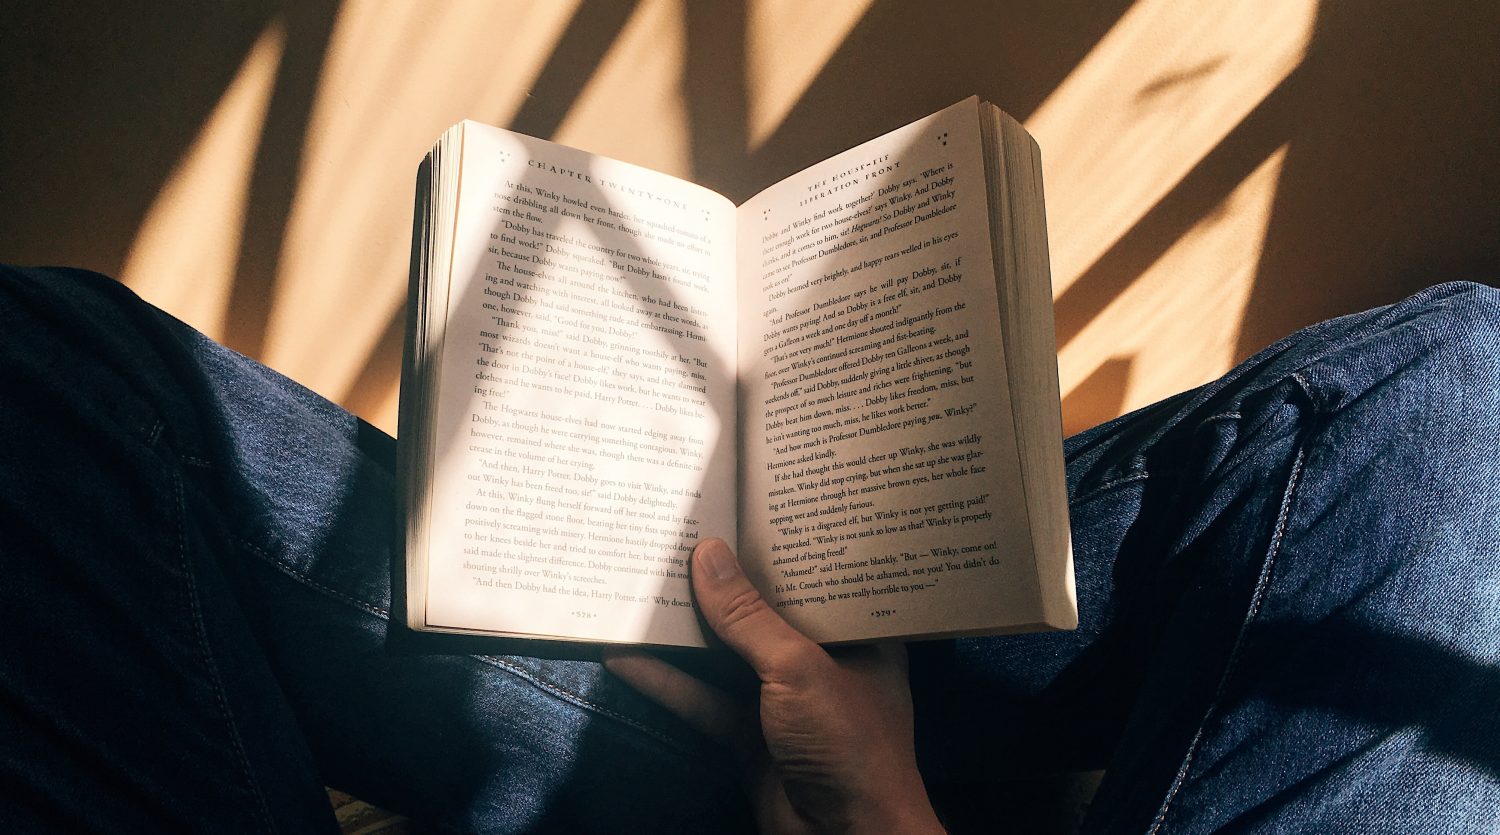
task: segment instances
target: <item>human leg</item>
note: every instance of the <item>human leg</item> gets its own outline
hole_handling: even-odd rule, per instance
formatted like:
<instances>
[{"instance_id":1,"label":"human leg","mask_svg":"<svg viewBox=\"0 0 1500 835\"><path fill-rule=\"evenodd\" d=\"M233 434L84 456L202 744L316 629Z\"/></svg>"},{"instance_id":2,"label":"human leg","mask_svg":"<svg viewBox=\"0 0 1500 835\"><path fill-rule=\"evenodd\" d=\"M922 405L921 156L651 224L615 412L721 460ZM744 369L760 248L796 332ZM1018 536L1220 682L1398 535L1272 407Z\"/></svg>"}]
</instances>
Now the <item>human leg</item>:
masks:
<instances>
[{"instance_id":1,"label":"human leg","mask_svg":"<svg viewBox=\"0 0 1500 835\"><path fill-rule=\"evenodd\" d=\"M7 687L56 686L101 721L70 729L46 713L56 693L25 701L7 689L16 740L46 729L56 771L85 762L96 770L175 777L168 765L140 766L133 750L79 755L57 739L102 740L182 686L170 672L187 666L202 671L181 723L201 714L221 728L202 755L181 751L197 777L245 772L256 778L201 790L239 798L248 817L271 781L307 804L310 769L272 765L311 758L327 780L398 808L465 825L618 824L679 811L678 822L739 822L726 772L677 726L587 664L470 657L404 658L385 655L390 502L388 443L323 401L99 285L78 293L111 297L102 309L38 289L34 276L19 285L42 302L26 315L52 321L47 353L6 325L8 389L46 396L2 406L8 473L43 472L33 491L13 477L0 508L20 534L0 541L8 576L24 576L23 551L69 557L53 575L7 587L8 658ZM921 730L936 780L961 777L1008 750L1028 768L1063 753L1094 762L1118 748L1096 810L1097 824L1203 828L1230 807L1233 822L1283 823L1301 793L1243 777L1216 785L1230 765L1277 763L1291 745L1272 746L1250 761L1221 738L1235 728L1258 739L1288 711L1245 725L1237 717L1256 685L1306 681L1307 666L1258 672L1255 649L1272 660L1290 657L1263 627L1276 602L1302 612L1302 583L1283 596L1293 542L1302 542L1295 565L1325 566L1327 532L1380 530L1296 503L1308 484L1340 485L1349 479L1344 438L1370 439L1416 421L1395 436L1442 440L1432 460L1459 453L1469 464L1442 470L1480 500L1495 494L1484 447L1450 441L1435 430L1457 418L1482 430L1495 405L1476 401L1471 414L1411 418L1412 386L1430 376L1442 388L1484 389L1483 316L1486 302L1471 290L1462 302L1432 292L1395 309L1323 325L1273 349L1219 383L1074 439L1068 449L1084 625L1078 633L963 642L915 652L915 687L928 709ZM146 610L174 613L167 634L191 636L196 667L161 649L155 666L123 665L140 647L104 642L96 667L117 680L92 691L33 658L43 632L86 644L93 635L128 635ZM102 554L161 554L176 555L171 571L132 583L174 597L118 606L51 606L52 599L111 600L122 565ZM123 496L135 529L68 538L71 515L38 516L38 507L110 509ZM1426 732L1462 740L1479 764L1493 751L1494 732L1448 712ZM54 778L29 790L59 792L52 803L82 802L101 789L86 771L80 783ZM1489 690L1468 665L1451 662L1445 683L1471 690L1454 704L1471 704ZM1346 710L1381 705L1339 680L1312 688L1319 700L1343 694ZM1441 764L1421 770L1424 788L1482 787ZM127 475L94 483L68 476L113 457ZM35 780L39 768L17 747L4 751L7 774ZM1355 519L1382 518L1379 490L1335 504L1365 509ZM300 725L311 753L272 755L258 747L297 739ZM1482 508L1433 506L1423 519L1468 518ZM97 365L114 375L52 384L60 365L76 376ZM1221 809L1204 800L1247 785L1257 792ZM103 689L152 696L112 706L97 698ZM1409 545L1438 542L1430 526L1391 540ZM1413 461L1373 458L1390 473L1411 473ZM1312 644L1327 652L1351 645L1322 636ZM1387 575L1410 580L1404 556ZM142 341L155 346L150 362L134 356ZM158 675L145 684L126 675L140 668ZM160 797L182 793L175 784L150 787ZM1424 623L1452 620L1447 610L1428 613ZM262 798L273 812L299 803ZM147 733L175 738L172 721ZM176 547L159 533L181 529ZM1477 379L1450 377L1472 367Z\"/></svg>"},{"instance_id":2,"label":"human leg","mask_svg":"<svg viewBox=\"0 0 1500 835\"><path fill-rule=\"evenodd\" d=\"M1214 384L1069 440L1069 473L1082 622L1078 633L967 641L916 650L913 681L919 707L919 739L936 782L966 783L975 772L1109 765L1088 825L1100 831L1205 831L1220 828L1338 831L1490 831L1500 813L1500 731L1495 726L1500 538L1500 302L1494 289L1453 285L1434 288L1393 307L1324 323L1279 343Z\"/></svg>"},{"instance_id":3,"label":"human leg","mask_svg":"<svg viewBox=\"0 0 1500 835\"><path fill-rule=\"evenodd\" d=\"M1347 324L1344 340L1290 373L1301 401L1291 463L1251 596L1209 701L1186 702L1173 730L1192 726L1192 735L1152 818L1152 831L1206 831L1493 832L1500 817L1500 557L1500 293L1490 288L1450 284ZM1126 730L1124 745L1162 737L1167 727L1148 721ZM1244 525L1231 525L1205 545L1250 533ZM1110 797L1127 797L1137 790L1122 782Z\"/></svg>"},{"instance_id":4,"label":"human leg","mask_svg":"<svg viewBox=\"0 0 1500 835\"><path fill-rule=\"evenodd\" d=\"M390 439L273 372L218 347L100 276L72 272L7 270L0 277L0 474L0 571L0 701L0 807L109 829L139 823L303 830L332 824L319 780L427 821L465 829L618 829L642 822L691 829L750 821L725 762L656 707L589 664L503 657L389 655L385 650L390 604L390 550L394 526Z\"/></svg>"},{"instance_id":5,"label":"human leg","mask_svg":"<svg viewBox=\"0 0 1500 835\"><path fill-rule=\"evenodd\" d=\"M273 689L256 685L270 673L236 618L224 575L202 557L203 543L188 518L185 468L199 466L197 438L167 436L158 391L171 384L175 370L141 346L150 342L150 324L119 313L85 281L63 273L17 275L7 271L0 286L0 782L0 815L9 831L186 829L218 820L232 829L332 830L334 821L288 707Z\"/></svg>"}]
</instances>

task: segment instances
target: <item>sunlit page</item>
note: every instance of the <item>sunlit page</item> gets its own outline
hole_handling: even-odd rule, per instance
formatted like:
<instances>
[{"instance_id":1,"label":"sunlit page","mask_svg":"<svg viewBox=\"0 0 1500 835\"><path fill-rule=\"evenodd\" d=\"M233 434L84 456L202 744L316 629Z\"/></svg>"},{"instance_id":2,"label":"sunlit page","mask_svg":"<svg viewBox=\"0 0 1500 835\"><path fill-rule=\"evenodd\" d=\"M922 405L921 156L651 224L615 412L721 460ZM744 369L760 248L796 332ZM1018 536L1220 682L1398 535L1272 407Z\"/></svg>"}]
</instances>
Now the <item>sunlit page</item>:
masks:
<instances>
[{"instance_id":1,"label":"sunlit page","mask_svg":"<svg viewBox=\"0 0 1500 835\"><path fill-rule=\"evenodd\" d=\"M430 626L629 642L702 645L688 582L688 557L699 536L734 537L734 208L724 197L659 173L471 122L465 123L461 191L438 398L427 617Z\"/></svg>"},{"instance_id":2,"label":"sunlit page","mask_svg":"<svg viewBox=\"0 0 1500 835\"><path fill-rule=\"evenodd\" d=\"M752 572L774 607L801 630L821 641L960 632L1040 622L1041 614L1001 335L977 100L971 99L806 169L761 193L741 207L741 544Z\"/></svg>"}]
</instances>

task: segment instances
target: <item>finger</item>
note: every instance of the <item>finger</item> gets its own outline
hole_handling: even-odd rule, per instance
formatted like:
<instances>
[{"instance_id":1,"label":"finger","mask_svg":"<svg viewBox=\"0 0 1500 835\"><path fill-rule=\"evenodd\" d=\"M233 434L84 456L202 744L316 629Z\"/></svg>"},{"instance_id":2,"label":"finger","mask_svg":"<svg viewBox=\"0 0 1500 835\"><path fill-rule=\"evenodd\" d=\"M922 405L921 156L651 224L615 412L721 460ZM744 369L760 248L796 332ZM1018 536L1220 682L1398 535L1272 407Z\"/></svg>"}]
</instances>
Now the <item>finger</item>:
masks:
<instances>
[{"instance_id":1,"label":"finger","mask_svg":"<svg viewBox=\"0 0 1500 835\"><path fill-rule=\"evenodd\" d=\"M722 691L661 660L637 651L606 649L603 658L604 667L611 673L682 719L690 726L711 739L726 745L738 745L743 737L740 728L742 717L740 708Z\"/></svg>"},{"instance_id":2,"label":"finger","mask_svg":"<svg viewBox=\"0 0 1500 835\"><path fill-rule=\"evenodd\" d=\"M726 644L748 662L763 681L784 681L802 678L828 658L821 648L793 628L772 609L743 573L733 552L721 539L710 539L702 542L694 549L691 573L694 591L699 608L710 627Z\"/></svg>"}]
</instances>

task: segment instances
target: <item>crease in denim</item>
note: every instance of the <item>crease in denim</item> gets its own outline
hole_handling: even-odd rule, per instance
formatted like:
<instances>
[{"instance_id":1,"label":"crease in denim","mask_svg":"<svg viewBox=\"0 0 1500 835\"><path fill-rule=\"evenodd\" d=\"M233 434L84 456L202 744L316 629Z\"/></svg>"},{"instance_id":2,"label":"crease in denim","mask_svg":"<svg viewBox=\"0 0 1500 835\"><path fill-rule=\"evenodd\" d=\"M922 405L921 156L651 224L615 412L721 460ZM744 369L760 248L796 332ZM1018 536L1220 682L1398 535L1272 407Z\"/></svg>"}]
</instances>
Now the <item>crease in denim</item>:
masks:
<instances>
[{"instance_id":1,"label":"crease in denim","mask_svg":"<svg viewBox=\"0 0 1500 835\"><path fill-rule=\"evenodd\" d=\"M468 654L462 657L500 669L553 696L578 708L590 711L628 726L660 742L675 751L682 752L681 746L664 733L628 716L521 668L503 661L499 657ZM242 537L235 537L238 544L250 553L288 577L322 594L387 622L391 619L389 611L326 585L290 567Z\"/></svg>"},{"instance_id":2,"label":"crease in denim","mask_svg":"<svg viewBox=\"0 0 1500 835\"><path fill-rule=\"evenodd\" d=\"M1250 629L1258 615L1270 585L1306 457L1306 447L1304 442L1299 442L1266 556L1257 579L1248 610L1232 647L1225 667L1209 704L1200 720L1170 787L1146 834L1153 835L1161 831L1172 804L1185 783L1208 724L1217 711L1235 671Z\"/></svg>"},{"instance_id":3,"label":"crease in denim","mask_svg":"<svg viewBox=\"0 0 1500 835\"><path fill-rule=\"evenodd\" d=\"M174 493L177 527L177 546L185 583L189 607L193 618L193 627L202 662L206 671L237 760L248 788L255 800L256 811L264 831L276 831L268 802L253 772L213 654L204 620L194 571L186 542L186 506L181 475L174 468L170 472Z\"/></svg>"}]
</instances>

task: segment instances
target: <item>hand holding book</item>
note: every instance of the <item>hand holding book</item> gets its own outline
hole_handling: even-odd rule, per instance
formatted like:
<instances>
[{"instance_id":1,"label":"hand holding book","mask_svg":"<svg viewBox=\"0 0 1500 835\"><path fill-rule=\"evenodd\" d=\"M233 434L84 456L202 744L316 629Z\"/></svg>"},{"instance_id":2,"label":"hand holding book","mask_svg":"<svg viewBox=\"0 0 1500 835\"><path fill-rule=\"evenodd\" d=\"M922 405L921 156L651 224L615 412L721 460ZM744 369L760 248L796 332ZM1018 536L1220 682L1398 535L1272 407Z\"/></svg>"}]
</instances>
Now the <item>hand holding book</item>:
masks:
<instances>
[{"instance_id":1,"label":"hand holding book","mask_svg":"<svg viewBox=\"0 0 1500 835\"><path fill-rule=\"evenodd\" d=\"M744 715L744 703L658 659L638 652L607 653L605 667L712 739L734 750L745 767L745 784L763 832L942 832L916 767L911 706L904 647L895 642L826 651L788 625L750 584L729 547L720 539L701 542L692 555L691 573L696 604L715 634L752 666L761 681L758 717Z\"/></svg>"}]
</instances>

